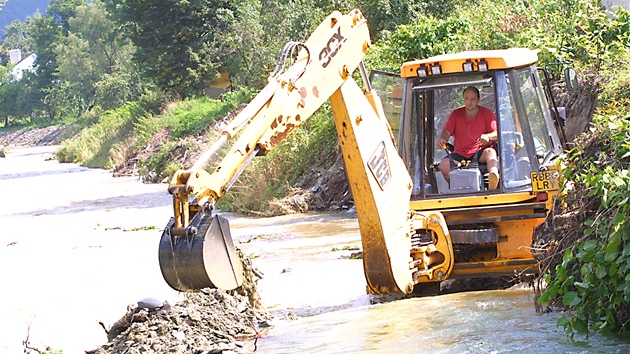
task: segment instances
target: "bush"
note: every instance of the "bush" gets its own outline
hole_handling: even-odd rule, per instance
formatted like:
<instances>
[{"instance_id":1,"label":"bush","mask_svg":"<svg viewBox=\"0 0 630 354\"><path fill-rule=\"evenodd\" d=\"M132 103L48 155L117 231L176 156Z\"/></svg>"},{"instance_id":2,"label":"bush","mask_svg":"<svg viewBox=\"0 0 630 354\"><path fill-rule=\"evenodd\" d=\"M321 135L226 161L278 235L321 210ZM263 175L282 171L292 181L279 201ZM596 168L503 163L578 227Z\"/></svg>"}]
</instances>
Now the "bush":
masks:
<instances>
[{"instance_id":1,"label":"bush","mask_svg":"<svg viewBox=\"0 0 630 354\"><path fill-rule=\"evenodd\" d=\"M630 153L630 107L626 106L620 113L617 106L614 115L610 110L593 118L593 126L587 136L597 141L593 146L579 145L567 155L567 166L563 171L564 180L571 181L566 195L580 195L580 199L588 202L567 204L568 212L575 210L589 213L582 234L575 243L567 245L561 261L551 273L545 275L548 286L539 299L538 303L546 305L557 300L571 310L572 315L563 316L558 322L568 334L586 333L591 329L597 332L627 332L626 324L630 319L630 228L630 197L628 193L630 182L627 166Z\"/></svg>"}]
</instances>

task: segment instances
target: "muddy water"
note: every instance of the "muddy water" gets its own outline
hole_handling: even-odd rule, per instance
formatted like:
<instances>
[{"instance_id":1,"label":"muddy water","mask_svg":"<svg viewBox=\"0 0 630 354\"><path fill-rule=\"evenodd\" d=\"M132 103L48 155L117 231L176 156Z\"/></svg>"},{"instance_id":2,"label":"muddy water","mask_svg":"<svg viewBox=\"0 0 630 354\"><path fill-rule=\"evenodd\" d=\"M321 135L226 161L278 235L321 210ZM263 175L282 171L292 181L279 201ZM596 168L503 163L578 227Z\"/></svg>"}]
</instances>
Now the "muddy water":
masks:
<instances>
[{"instance_id":1,"label":"muddy water","mask_svg":"<svg viewBox=\"0 0 630 354\"><path fill-rule=\"evenodd\" d=\"M98 321L110 325L123 314L127 305L147 296L176 301L182 296L168 288L161 276L157 259L157 248L162 228L171 215L171 201L163 185L145 185L132 178L112 178L108 172L48 161L52 147L15 150L0 162L0 305L0 353L22 353L27 335L32 346L43 350L47 346L65 353L80 353L104 343L106 336ZM557 352L561 353L630 352L630 344L617 339L597 335L572 341L555 324L559 314L538 314L534 311L531 292L525 289L465 293L418 299L410 299L372 305L366 293L361 260L350 259L351 253L361 245L357 222L353 214L305 214L266 219L244 218L228 215L236 245L251 257L265 277L258 283L263 303L275 316L267 335L256 342L257 353L349 353L354 352L415 353Z\"/></svg>"},{"instance_id":2,"label":"muddy water","mask_svg":"<svg viewBox=\"0 0 630 354\"><path fill-rule=\"evenodd\" d=\"M90 169L46 160L54 149L47 147L15 150L0 160L0 353L23 353L22 341L28 337L33 347L43 350L48 346L66 353L82 353L107 341L99 320L109 326L123 315L127 305L148 296L175 301L180 297L162 281L157 261L158 228L163 228L170 212L171 202L163 185L145 185L132 178L114 179L108 171Z\"/></svg>"},{"instance_id":3,"label":"muddy water","mask_svg":"<svg viewBox=\"0 0 630 354\"><path fill-rule=\"evenodd\" d=\"M433 297L409 299L373 304L375 299L366 294L361 260L348 259L352 251L332 251L360 245L357 220L349 215L316 215L310 214L262 220L241 219L233 221L233 236L245 253L257 257L254 261L265 275L258 285L264 303L275 315L269 335L257 341L257 352L262 353L500 353L512 352L531 353L630 353L630 341L598 335L587 338L576 336L572 341L566 336L563 329L555 326L561 313L539 314L535 312L531 288L517 286L508 290L459 293Z\"/></svg>"}]
</instances>

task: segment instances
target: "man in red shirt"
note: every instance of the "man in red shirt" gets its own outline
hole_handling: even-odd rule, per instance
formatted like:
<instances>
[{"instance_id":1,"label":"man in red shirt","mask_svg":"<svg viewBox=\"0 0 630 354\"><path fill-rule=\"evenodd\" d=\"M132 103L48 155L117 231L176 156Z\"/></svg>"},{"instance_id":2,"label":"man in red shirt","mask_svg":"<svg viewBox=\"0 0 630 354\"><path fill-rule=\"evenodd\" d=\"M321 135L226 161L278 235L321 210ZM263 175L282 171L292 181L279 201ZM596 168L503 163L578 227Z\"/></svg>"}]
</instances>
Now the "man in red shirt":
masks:
<instances>
[{"instance_id":1,"label":"man in red shirt","mask_svg":"<svg viewBox=\"0 0 630 354\"><path fill-rule=\"evenodd\" d=\"M499 181L497 153L493 147L497 140L497 117L490 109L478 105L480 98L478 88L469 85L464 91L464 106L454 110L450 115L437 141L438 149L444 149L450 136L454 136L454 150L451 155L453 159L459 165L462 160L473 160L473 155L477 154L478 161L487 164L488 171L489 189L496 189ZM448 183L450 180L450 161L448 157L440 161L439 168Z\"/></svg>"}]
</instances>

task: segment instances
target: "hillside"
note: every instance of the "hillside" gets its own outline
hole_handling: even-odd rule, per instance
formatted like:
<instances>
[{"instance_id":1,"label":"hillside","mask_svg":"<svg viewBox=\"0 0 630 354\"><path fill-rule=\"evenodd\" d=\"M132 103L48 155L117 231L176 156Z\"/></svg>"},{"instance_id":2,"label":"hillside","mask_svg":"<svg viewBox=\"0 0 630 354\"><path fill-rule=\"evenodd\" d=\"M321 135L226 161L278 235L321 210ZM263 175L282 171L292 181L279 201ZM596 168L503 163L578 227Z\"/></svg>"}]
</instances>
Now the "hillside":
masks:
<instances>
[{"instance_id":1,"label":"hillside","mask_svg":"<svg viewBox=\"0 0 630 354\"><path fill-rule=\"evenodd\" d=\"M2 30L0 33L0 38L4 37L4 30L9 24L15 20L25 21L27 17L31 16L38 12L45 13L49 3L49 0L8 0L4 7L0 11L0 29Z\"/></svg>"}]
</instances>

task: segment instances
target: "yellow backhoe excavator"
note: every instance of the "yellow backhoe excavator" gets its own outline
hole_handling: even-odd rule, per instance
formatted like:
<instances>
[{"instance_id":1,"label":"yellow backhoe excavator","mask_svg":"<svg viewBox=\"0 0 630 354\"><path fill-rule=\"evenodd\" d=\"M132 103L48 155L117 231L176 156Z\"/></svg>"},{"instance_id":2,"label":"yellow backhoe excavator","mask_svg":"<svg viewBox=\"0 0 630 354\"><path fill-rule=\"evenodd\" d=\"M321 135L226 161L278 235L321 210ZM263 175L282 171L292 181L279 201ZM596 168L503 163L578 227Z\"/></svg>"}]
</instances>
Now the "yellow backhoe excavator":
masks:
<instances>
[{"instance_id":1,"label":"yellow backhoe excavator","mask_svg":"<svg viewBox=\"0 0 630 354\"><path fill-rule=\"evenodd\" d=\"M373 72L369 78L362 61L371 45L366 20L358 9L345 14L334 12L321 23L305 43L290 42L286 45L268 84L222 132L222 136L191 170L177 171L168 187L173 199L174 214L164 231L159 246L160 267L167 284L180 291L210 287L232 290L242 284L242 267L231 238L227 219L212 211L214 203L224 195L250 161L274 148L294 129L304 122L326 101L330 102L360 227L367 289L371 294L406 293L435 286L448 279L499 277L537 269L530 247L533 231L546 217L558 188L559 173L553 162L564 150L563 118L553 100L548 82L540 80L539 71L548 76L547 70L536 68L537 52L527 49L518 49L463 52L403 63L400 74ZM436 148L436 142L450 112L462 103L462 91L470 85L480 90L480 104L494 110L498 123L498 140L496 149L499 160L500 185L489 191L486 171L481 164L461 168L459 181L447 183L437 165L448 153ZM211 174L204 169L208 160L226 141L232 139L234 144ZM351 76L358 68L363 82L363 90ZM574 71L567 70L567 77L576 83ZM378 94L373 85L382 88Z\"/></svg>"}]
</instances>

